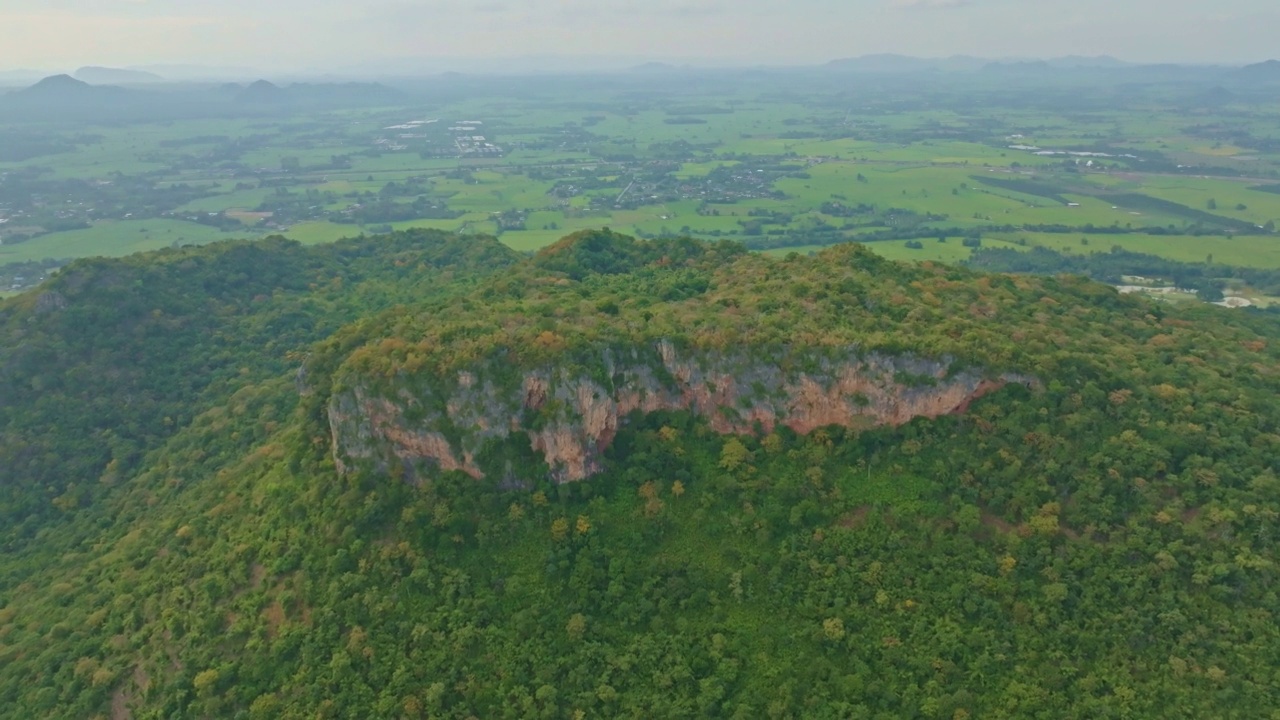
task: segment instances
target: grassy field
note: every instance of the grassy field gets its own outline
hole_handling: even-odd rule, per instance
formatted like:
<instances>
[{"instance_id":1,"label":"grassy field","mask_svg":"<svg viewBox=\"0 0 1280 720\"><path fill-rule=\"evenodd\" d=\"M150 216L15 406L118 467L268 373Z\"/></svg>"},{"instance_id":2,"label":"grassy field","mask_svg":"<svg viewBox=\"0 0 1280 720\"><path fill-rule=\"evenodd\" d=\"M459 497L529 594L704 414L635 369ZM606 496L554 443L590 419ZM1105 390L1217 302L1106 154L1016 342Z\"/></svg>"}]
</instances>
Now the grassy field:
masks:
<instances>
[{"instance_id":1,"label":"grassy field","mask_svg":"<svg viewBox=\"0 0 1280 720\"><path fill-rule=\"evenodd\" d=\"M962 246L958 239L952 239L945 243L939 243L935 240L931 241L922 241L922 249L914 249L906 247L904 241L893 241L866 243L867 247L876 253L888 259L898 261L930 261L950 263L955 263L968 259L973 249Z\"/></svg>"},{"instance_id":2,"label":"grassy field","mask_svg":"<svg viewBox=\"0 0 1280 720\"><path fill-rule=\"evenodd\" d=\"M1252 190L1258 183L1254 181L1238 181L1223 179L1197 178L1147 178L1141 183L1125 183L1150 196L1176 202L1195 208L1261 225L1270 222L1280 223L1280 194ZM1214 206L1211 210L1208 206L1210 199Z\"/></svg>"},{"instance_id":3,"label":"grassy field","mask_svg":"<svg viewBox=\"0 0 1280 720\"><path fill-rule=\"evenodd\" d=\"M253 189L227 192L193 201L177 208L177 212L218 212L231 209L250 209L258 207L272 191L265 189Z\"/></svg>"},{"instance_id":4,"label":"grassy field","mask_svg":"<svg viewBox=\"0 0 1280 720\"><path fill-rule=\"evenodd\" d=\"M307 245L340 240L345 237L356 237L370 232L358 225L322 222L299 223L279 234ZM469 221L466 217L450 220L407 220L401 223L387 223L398 231L415 228L430 228L453 232L461 231L478 220L484 220L484 224L489 224L485 219L489 215L473 215Z\"/></svg>"},{"instance_id":5,"label":"grassy field","mask_svg":"<svg viewBox=\"0 0 1280 720\"><path fill-rule=\"evenodd\" d=\"M563 237L568 232L559 230L528 230L524 231L512 231L504 232L499 239L505 244L515 250L523 252L531 252L551 244Z\"/></svg>"},{"instance_id":6,"label":"grassy field","mask_svg":"<svg viewBox=\"0 0 1280 720\"><path fill-rule=\"evenodd\" d=\"M1280 236L1244 236L1232 238L1209 236L1103 235L1075 235L1032 233L994 234L991 239L1013 242L1024 238L1029 246L1044 246L1061 252L1082 253L1108 252L1113 245L1135 252L1152 254L1183 262L1197 263L1204 262L1211 256L1213 262L1220 264L1264 268L1280 268ZM1080 243L1084 238L1089 244Z\"/></svg>"},{"instance_id":7,"label":"grassy field","mask_svg":"<svg viewBox=\"0 0 1280 720\"><path fill-rule=\"evenodd\" d=\"M0 264L37 260L103 256L114 257L181 244L199 244L251 235L247 232L224 233L214 228L184 221L154 219L105 222L91 228L44 235L19 244L0 246Z\"/></svg>"},{"instance_id":8,"label":"grassy field","mask_svg":"<svg viewBox=\"0 0 1280 720\"><path fill-rule=\"evenodd\" d=\"M771 257L785 257L793 252L802 255L808 255L820 252L829 246L810 245L808 246L801 246L786 248L779 248L762 251L762 254Z\"/></svg>"},{"instance_id":9,"label":"grassy field","mask_svg":"<svg viewBox=\"0 0 1280 720\"><path fill-rule=\"evenodd\" d=\"M363 234L357 226L323 222L307 222L292 226L283 233L284 236L305 244L317 244L337 241L344 238L358 236Z\"/></svg>"},{"instance_id":10,"label":"grassy field","mask_svg":"<svg viewBox=\"0 0 1280 720\"><path fill-rule=\"evenodd\" d=\"M1099 235L1087 237L1088 245L1080 244L1083 236L1039 233L997 234L983 239L983 246L1022 249L1040 246L1071 254L1109 252L1113 246L1190 263L1204 262L1210 255L1216 264L1273 269L1280 268L1280 238L1252 237L1231 239L1207 236ZM908 248L904 241L886 241L865 243L868 248L891 260L927 260L952 263L968 259L973 249L962 246L958 238L940 244L935 240L923 240L921 249ZM766 254L782 257L792 251L804 253L822 250L822 245L768 250ZM1026 240L1025 246L1017 240Z\"/></svg>"}]
</instances>

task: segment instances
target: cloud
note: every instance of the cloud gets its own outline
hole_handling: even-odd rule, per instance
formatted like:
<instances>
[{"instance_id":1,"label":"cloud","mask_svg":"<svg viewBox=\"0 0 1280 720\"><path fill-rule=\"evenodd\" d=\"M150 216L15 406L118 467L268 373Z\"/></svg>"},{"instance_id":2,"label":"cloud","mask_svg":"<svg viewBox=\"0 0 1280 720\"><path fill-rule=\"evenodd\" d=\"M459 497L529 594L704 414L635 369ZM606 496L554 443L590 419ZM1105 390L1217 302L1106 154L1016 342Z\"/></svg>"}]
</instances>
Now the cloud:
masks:
<instances>
[{"instance_id":1,"label":"cloud","mask_svg":"<svg viewBox=\"0 0 1280 720\"><path fill-rule=\"evenodd\" d=\"M177 15L158 15L146 17L127 17L118 15L80 14L61 11L10 13L0 12L0 64L62 66L85 64L123 64L148 61L157 57L181 57L198 47L202 38L215 34L218 38L208 43L210 51L215 42L224 49L229 45L224 38L240 29L235 23L212 17Z\"/></svg>"},{"instance_id":2,"label":"cloud","mask_svg":"<svg viewBox=\"0 0 1280 720\"><path fill-rule=\"evenodd\" d=\"M892 6L896 8L918 10L934 10L953 9L967 7L973 5L973 0L892 0Z\"/></svg>"},{"instance_id":3,"label":"cloud","mask_svg":"<svg viewBox=\"0 0 1280 720\"><path fill-rule=\"evenodd\" d=\"M522 19L533 18L556 20L567 17L591 17L680 16L686 17L722 14L736 9L725 0L489 0L479 3L468 0L388 0L384 2L367 2L362 4L358 11L362 16L373 17L410 19L426 17L459 17L500 14Z\"/></svg>"},{"instance_id":4,"label":"cloud","mask_svg":"<svg viewBox=\"0 0 1280 720\"><path fill-rule=\"evenodd\" d=\"M530 55L605 56L678 59L702 57L744 64L823 62L831 58L874 53L925 55L1041 56L1106 53L1142 61L1256 61L1275 55L1274 30L1280 23L1276 0L1217 0L1212 4L1150 0L1073 0L1069 3L1042 0L604 0L177 0L0 0L0 66L74 67L85 64L122 65L161 62L269 65L276 68L339 68L401 58L504 58Z\"/></svg>"}]
</instances>

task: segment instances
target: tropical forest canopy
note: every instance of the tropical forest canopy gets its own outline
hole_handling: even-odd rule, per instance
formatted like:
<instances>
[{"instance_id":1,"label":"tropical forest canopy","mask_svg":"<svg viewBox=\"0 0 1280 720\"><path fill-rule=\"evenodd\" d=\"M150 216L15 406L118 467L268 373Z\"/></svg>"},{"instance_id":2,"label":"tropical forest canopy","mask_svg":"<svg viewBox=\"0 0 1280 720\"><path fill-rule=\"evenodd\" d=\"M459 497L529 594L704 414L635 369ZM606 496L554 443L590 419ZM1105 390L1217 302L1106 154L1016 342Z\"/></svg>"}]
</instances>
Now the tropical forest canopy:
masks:
<instances>
[{"instance_id":1,"label":"tropical forest canopy","mask_svg":"<svg viewBox=\"0 0 1280 720\"><path fill-rule=\"evenodd\" d=\"M675 237L645 241L605 230L579 231L528 257L487 236L413 230L308 247L283 238L168 249L114 260L81 260L0 307L0 708L4 717L308 717L1280 718L1280 636L1275 558L1280 504L1280 328L1274 315L1128 296L1079 275L1005 275L937 263L892 263L855 244L771 259L734 244ZM492 450L527 459L508 478L419 466L412 475L354 458L336 466L327 411L332 398L358 385L388 404L410 404L407 380L501 367L514 387L525 368L589 375L601 352L663 343L767 360L789 347L836 355L928 358L959 372L1032 378L985 393L955 413L893 425L717 433L708 418L680 410L628 414L604 452L603 472L581 482L556 484L519 432ZM894 380L925 394L937 378L905 376Z\"/></svg>"}]
</instances>

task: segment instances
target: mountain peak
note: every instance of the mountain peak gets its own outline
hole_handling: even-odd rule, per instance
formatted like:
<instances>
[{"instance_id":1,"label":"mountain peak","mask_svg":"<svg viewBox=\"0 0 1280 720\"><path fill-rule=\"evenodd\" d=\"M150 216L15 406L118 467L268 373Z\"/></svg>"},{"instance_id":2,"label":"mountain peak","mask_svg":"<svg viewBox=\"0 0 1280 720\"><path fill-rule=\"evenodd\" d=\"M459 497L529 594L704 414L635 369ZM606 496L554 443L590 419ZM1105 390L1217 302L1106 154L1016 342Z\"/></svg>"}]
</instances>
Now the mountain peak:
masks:
<instances>
[{"instance_id":1,"label":"mountain peak","mask_svg":"<svg viewBox=\"0 0 1280 720\"><path fill-rule=\"evenodd\" d=\"M286 91L278 85L264 79L259 79L246 87L238 94L237 100L242 102L261 103L271 103L283 101L286 97Z\"/></svg>"},{"instance_id":2,"label":"mountain peak","mask_svg":"<svg viewBox=\"0 0 1280 720\"><path fill-rule=\"evenodd\" d=\"M163 82L164 78L153 73L142 71L96 66L86 66L75 71L74 78L93 85L133 84Z\"/></svg>"},{"instance_id":3,"label":"mountain peak","mask_svg":"<svg viewBox=\"0 0 1280 720\"><path fill-rule=\"evenodd\" d=\"M1250 72L1280 72L1280 60L1274 59L1270 59L1265 61L1245 66L1242 70Z\"/></svg>"},{"instance_id":4,"label":"mountain peak","mask_svg":"<svg viewBox=\"0 0 1280 720\"><path fill-rule=\"evenodd\" d=\"M28 90L47 90L69 88L84 88L89 87L88 83L78 80L67 74L59 74L44 78L28 88Z\"/></svg>"}]
</instances>

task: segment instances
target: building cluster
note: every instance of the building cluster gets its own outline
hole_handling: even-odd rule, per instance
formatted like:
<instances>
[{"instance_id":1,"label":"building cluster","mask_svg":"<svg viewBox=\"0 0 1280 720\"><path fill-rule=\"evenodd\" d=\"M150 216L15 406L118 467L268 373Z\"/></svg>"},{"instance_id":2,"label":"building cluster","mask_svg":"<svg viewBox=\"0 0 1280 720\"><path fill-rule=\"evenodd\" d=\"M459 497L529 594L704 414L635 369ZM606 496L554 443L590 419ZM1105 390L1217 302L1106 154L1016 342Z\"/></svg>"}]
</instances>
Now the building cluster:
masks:
<instances>
[{"instance_id":1,"label":"building cluster","mask_svg":"<svg viewBox=\"0 0 1280 720\"><path fill-rule=\"evenodd\" d=\"M674 172L654 173L645 164L623 165L624 172L614 184L620 191L617 195L608 193L592 196L590 203L595 208L633 209L642 206L690 200L714 204L728 204L764 198L780 199L785 196L773 184L786 174L775 170L740 166L718 168L704 177L680 178ZM565 198L586 193L590 188L583 182L565 181L552 188L552 194Z\"/></svg>"},{"instance_id":2,"label":"building cluster","mask_svg":"<svg viewBox=\"0 0 1280 720\"><path fill-rule=\"evenodd\" d=\"M424 157L449 158L503 157L505 150L494 143L484 134L483 121L475 120L458 120L446 128L433 130L430 126L438 123L439 119L410 121L383 127L383 132L398 131L393 135L384 135L373 142L379 149L393 152L415 150L419 151Z\"/></svg>"}]
</instances>

